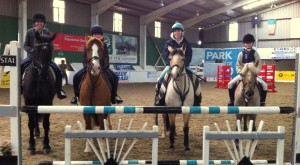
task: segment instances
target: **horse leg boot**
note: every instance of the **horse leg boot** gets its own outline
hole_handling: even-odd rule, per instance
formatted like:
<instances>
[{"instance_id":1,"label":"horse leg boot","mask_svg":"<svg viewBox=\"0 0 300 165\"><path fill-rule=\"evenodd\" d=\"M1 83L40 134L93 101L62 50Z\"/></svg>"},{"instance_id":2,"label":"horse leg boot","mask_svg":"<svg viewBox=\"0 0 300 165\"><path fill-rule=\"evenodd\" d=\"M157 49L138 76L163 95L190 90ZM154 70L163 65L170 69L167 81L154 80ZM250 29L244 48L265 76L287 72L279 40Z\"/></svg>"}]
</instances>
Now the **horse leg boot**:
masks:
<instances>
[{"instance_id":1,"label":"horse leg boot","mask_svg":"<svg viewBox=\"0 0 300 165\"><path fill-rule=\"evenodd\" d=\"M228 102L228 106L234 106L234 96L235 88L231 88L233 89L228 89L230 101Z\"/></svg>"},{"instance_id":2,"label":"horse leg boot","mask_svg":"<svg viewBox=\"0 0 300 165\"><path fill-rule=\"evenodd\" d=\"M56 77L56 83L55 81L57 96L60 99L68 98L67 97L65 93L62 89L62 72L58 66L57 66L52 60L50 65L54 72Z\"/></svg>"},{"instance_id":3,"label":"horse leg boot","mask_svg":"<svg viewBox=\"0 0 300 165\"><path fill-rule=\"evenodd\" d=\"M184 143L185 151L189 151L190 150L189 145L189 127L185 127L183 128L184 134Z\"/></svg>"},{"instance_id":4,"label":"horse leg boot","mask_svg":"<svg viewBox=\"0 0 300 165\"><path fill-rule=\"evenodd\" d=\"M45 113L43 122L44 134L43 149L43 154L47 154L50 153L51 149L50 145L49 144L49 136L50 124L49 120L50 116L50 114L46 114Z\"/></svg>"},{"instance_id":5,"label":"horse leg boot","mask_svg":"<svg viewBox=\"0 0 300 165\"><path fill-rule=\"evenodd\" d=\"M34 136L37 138L41 137L40 136L39 121L39 116L37 113L34 118L35 127L34 130Z\"/></svg>"},{"instance_id":6,"label":"horse leg boot","mask_svg":"<svg viewBox=\"0 0 300 165\"><path fill-rule=\"evenodd\" d=\"M36 150L35 147L34 131L34 125L35 127L34 118L34 114L30 114L29 112L28 117L29 121L28 122L28 127L30 132L29 141L29 146L27 150L28 155L34 155Z\"/></svg>"},{"instance_id":7,"label":"horse leg boot","mask_svg":"<svg viewBox=\"0 0 300 165\"><path fill-rule=\"evenodd\" d=\"M175 132L175 126L170 126L170 130L169 135L170 144L169 149L173 149L172 150L174 149L175 135L174 136Z\"/></svg>"},{"instance_id":8,"label":"horse leg boot","mask_svg":"<svg viewBox=\"0 0 300 165\"><path fill-rule=\"evenodd\" d=\"M265 103L267 94L267 90L265 91L262 90L261 93L260 102L260 106L265 106L266 104Z\"/></svg>"}]
</instances>

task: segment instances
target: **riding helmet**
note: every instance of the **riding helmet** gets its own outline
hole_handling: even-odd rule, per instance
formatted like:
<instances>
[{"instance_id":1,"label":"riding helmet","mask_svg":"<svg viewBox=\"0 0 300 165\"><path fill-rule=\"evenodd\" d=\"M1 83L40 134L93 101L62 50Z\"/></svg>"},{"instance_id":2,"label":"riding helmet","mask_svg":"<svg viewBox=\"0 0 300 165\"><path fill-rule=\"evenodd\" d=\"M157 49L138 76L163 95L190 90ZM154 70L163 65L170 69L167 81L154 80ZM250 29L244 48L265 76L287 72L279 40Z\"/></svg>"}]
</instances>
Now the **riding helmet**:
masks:
<instances>
[{"instance_id":1,"label":"riding helmet","mask_svg":"<svg viewBox=\"0 0 300 165\"><path fill-rule=\"evenodd\" d=\"M255 41L254 36L251 34L246 34L243 39L243 43L254 43Z\"/></svg>"},{"instance_id":2,"label":"riding helmet","mask_svg":"<svg viewBox=\"0 0 300 165\"><path fill-rule=\"evenodd\" d=\"M176 21L174 25L172 27L172 31L176 30L180 29L178 30L184 31L184 27L180 22Z\"/></svg>"},{"instance_id":3,"label":"riding helmet","mask_svg":"<svg viewBox=\"0 0 300 165\"><path fill-rule=\"evenodd\" d=\"M97 25L95 25L91 27L90 31L90 35L98 34L103 35L103 31L101 26Z\"/></svg>"},{"instance_id":4,"label":"riding helmet","mask_svg":"<svg viewBox=\"0 0 300 165\"><path fill-rule=\"evenodd\" d=\"M33 22L35 23L37 21L44 21L42 22L46 23L46 20L45 15L44 15L40 13L36 13L33 17Z\"/></svg>"}]
</instances>

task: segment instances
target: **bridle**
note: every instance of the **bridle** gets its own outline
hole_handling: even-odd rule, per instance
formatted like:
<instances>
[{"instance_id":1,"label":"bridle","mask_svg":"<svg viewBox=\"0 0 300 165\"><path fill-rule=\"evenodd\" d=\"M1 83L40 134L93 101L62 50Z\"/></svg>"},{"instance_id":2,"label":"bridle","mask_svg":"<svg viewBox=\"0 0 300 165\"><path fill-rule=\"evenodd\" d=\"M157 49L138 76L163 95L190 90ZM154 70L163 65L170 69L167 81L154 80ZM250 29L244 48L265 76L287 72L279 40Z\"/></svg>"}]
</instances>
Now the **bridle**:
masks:
<instances>
[{"instance_id":1,"label":"bridle","mask_svg":"<svg viewBox=\"0 0 300 165\"><path fill-rule=\"evenodd\" d=\"M178 77L176 78L184 76L183 78L184 82L184 87L182 91L180 89L177 81L172 75L171 73L171 75L174 81L173 82L173 88L178 95L180 96L181 102L181 106L183 106L185 100L188 93L189 93L190 89L190 79L187 75L185 71L184 60L183 58L183 64L181 67L179 64L175 64L171 66L171 71L176 67L178 67L179 68ZM188 80L188 84L187 86L187 82ZM173 56L176 55L175 53Z\"/></svg>"}]
</instances>

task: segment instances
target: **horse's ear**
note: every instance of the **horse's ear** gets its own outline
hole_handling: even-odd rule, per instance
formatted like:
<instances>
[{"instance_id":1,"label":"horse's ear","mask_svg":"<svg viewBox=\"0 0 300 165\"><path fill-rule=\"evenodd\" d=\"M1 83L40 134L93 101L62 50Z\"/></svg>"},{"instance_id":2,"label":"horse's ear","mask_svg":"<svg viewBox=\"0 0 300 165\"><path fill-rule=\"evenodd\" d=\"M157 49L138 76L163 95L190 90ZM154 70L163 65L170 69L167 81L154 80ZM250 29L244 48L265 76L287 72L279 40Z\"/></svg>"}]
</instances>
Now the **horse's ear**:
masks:
<instances>
[{"instance_id":1,"label":"horse's ear","mask_svg":"<svg viewBox=\"0 0 300 165\"><path fill-rule=\"evenodd\" d=\"M53 41L56 37L57 34L54 32L51 36L51 41Z\"/></svg>"},{"instance_id":2,"label":"horse's ear","mask_svg":"<svg viewBox=\"0 0 300 165\"><path fill-rule=\"evenodd\" d=\"M41 39L40 34L36 29L35 33L35 37L37 41L40 41Z\"/></svg>"},{"instance_id":3,"label":"horse's ear","mask_svg":"<svg viewBox=\"0 0 300 165\"><path fill-rule=\"evenodd\" d=\"M87 41L92 37L90 35L86 35L85 38L86 42Z\"/></svg>"},{"instance_id":4,"label":"horse's ear","mask_svg":"<svg viewBox=\"0 0 300 165\"><path fill-rule=\"evenodd\" d=\"M183 51L185 55L186 46L184 43L181 48Z\"/></svg>"},{"instance_id":5,"label":"horse's ear","mask_svg":"<svg viewBox=\"0 0 300 165\"><path fill-rule=\"evenodd\" d=\"M256 60L254 63L255 67L257 67L259 63L259 60Z\"/></svg>"},{"instance_id":6,"label":"horse's ear","mask_svg":"<svg viewBox=\"0 0 300 165\"><path fill-rule=\"evenodd\" d=\"M100 39L100 41L104 42L104 36L101 36Z\"/></svg>"},{"instance_id":7,"label":"horse's ear","mask_svg":"<svg viewBox=\"0 0 300 165\"><path fill-rule=\"evenodd\" d=\"M168 50L169 52L173 52L174 49L170 46L168 46Z\"/></svg>"}]
</instances>

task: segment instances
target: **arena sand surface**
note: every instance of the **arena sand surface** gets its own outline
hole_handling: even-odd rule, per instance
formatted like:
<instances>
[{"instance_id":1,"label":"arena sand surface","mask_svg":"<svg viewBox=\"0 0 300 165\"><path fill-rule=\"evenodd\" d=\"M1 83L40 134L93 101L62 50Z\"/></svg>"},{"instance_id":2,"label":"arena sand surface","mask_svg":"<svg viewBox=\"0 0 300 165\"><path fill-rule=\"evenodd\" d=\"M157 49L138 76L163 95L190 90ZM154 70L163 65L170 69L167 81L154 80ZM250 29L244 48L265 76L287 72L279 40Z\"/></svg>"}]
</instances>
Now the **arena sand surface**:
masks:
<instances>
[{"instance_id":1,"label":"arena sand surface","mask_svg":"<svg viewBox=\"0 0 300 165\"><path fill-rule=\"evenodd\" d=\"M209 126L211 130L216 130L213 123L217 123L222 130L226 131L225 120L229 120L231 124L232 130L235 130L235 115L207 114L201 114L199 115L192 115L190 122L190 147L191 151L186 154L183 150L183 136L182 119L181 115L177 115L177 135L175 141L175 151L168 151L169 139L161 137L162 120L159 114L159 147L158 160L202 160L202 136L203 126ZM27 113L21 113L22 141L22 159L23 165L36 165L42 160L64 160L64 129L66 125L71 125L74 130L79 130L76 121L84 122L82 114L69 114L71 113L52 114L50 118L51 125L50 128L50 144L52 148L52 152L47 155L42 155L42 139L37 139L36 144L37 154L32 156L27 156L27 151L29 135L29 131L27 125ZM155 83L138 83L136 84L120 84L119 89L119 95L125 100L122 105L153 106L154 91ZM286 131L286 135L284 153L286 162L291 162L291 150L293 122L294 114L265 114L257 116L257 124L261 120L265 121L264 131L277 131L277 126L284 126ZM268 93L267 100L267 105L272 106L290 106L294 107L294 95L295 83L275 83L277 92L273 93ZM215 88L216 82L201 83L202 91L202 106L226 106L228 101L228 94L227 89ZM111 116L111 121L114 129L116 129L118 120L122 118L122 124L121 129L127 129L130 119L134 119L132 127L132 130L139 130L145 122L148 122L147 130L151 130L154 123L154 119L155 115L149 114L117 114ZM137 159L138 160L151 160L151 151L152 139L139 139L125 160ZM276 140L262 140L257 143L259 147L255 152L253 159L261 159L276 160ZM84 153L85 139L72 139L72 160L96 160L97 158L94 153ZM223 159L230 159L230 156L224 144L223 140L214 140L210 142L210 159L218 160ZM10 135L9 118L5 117L0 117L0 139L8 139ZM69 105L73 93L72 86L63 86L69 97L63 100L54 99L54 105ZM9 104L9 89L0 89L0 104ZM124 149L128 148L132 140L128 139ZM111 140L111 147L114 147L114 140ZM42 123L39 127L42 128ZM22 105L24 104L22 98ZM119 141L119 147L121 142Z\"/></svg>"}]
</instances>

